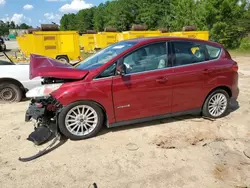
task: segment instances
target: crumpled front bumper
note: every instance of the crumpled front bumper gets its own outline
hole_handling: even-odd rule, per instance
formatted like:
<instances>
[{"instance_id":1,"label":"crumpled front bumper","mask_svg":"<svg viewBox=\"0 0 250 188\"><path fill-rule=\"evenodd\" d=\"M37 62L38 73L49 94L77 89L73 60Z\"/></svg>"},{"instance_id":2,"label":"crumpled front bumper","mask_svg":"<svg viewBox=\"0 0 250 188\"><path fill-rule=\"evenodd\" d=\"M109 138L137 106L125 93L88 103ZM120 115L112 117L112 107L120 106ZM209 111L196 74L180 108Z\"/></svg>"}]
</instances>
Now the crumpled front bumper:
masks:
<instances>
[{"instance_id":1,"label":"crumpled front bumper","mask_svg":"<svg viewBox=\"0 0 250 188\"><path fill-rule=\"evenodd\" d=\"M45 107L41 108L38 108L35 103L30 103L25 115L25 121L27 122L31 120L31 118L35 120L37 120L44 115L46 110Z\"/></svg>"},{"instance_id":2,"label":"crumpled front bumper","mask_svg":"<svg viewBox=\"0 0 250 188\"><path fill-rule=\"evenodd\" d=\"M25 121L28 122L32 120L34 121L34 131L29 135L28 139L37 145L40 145L47 142L48 141L58 133L57 119L59 108L60 110L61 106L58 101L51 97L50 98L34 99L32 99L25 114Z\"/></svg>"}]
</instances>

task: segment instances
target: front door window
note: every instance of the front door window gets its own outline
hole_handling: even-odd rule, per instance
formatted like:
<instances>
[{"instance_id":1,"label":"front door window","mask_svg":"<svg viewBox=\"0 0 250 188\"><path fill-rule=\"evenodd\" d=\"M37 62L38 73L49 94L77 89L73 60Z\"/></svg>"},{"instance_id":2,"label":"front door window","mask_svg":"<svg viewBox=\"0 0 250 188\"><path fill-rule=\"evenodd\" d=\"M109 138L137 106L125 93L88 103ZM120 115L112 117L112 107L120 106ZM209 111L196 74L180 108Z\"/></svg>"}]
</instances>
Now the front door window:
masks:
<instances>
[{"instance_id":1,"label":"front door window","mask_svg":"<svg viewBox=\"0 0 250 188\"><path fill-rule=\"evenodd\" d=\"M165 42L161 43L158 43L149 45L141 48L133 52L124 58L124 63L127 69L126 68L126 73L129 74L137 73L154 70L167 68L169 65L167 61L167 46Z\"/></svg>"}]
</instances>

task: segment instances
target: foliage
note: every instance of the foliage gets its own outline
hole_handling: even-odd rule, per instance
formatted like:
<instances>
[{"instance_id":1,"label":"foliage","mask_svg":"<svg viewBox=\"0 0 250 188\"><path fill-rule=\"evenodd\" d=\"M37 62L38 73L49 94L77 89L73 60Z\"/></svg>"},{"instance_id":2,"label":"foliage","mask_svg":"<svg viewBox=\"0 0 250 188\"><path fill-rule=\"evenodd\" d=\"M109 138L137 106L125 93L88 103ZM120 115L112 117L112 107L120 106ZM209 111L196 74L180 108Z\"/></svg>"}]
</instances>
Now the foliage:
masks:
<instances>
[{"instance_id":1,"label":"foliage","mask_svg":"<svg viewBox=\"0 0 250 188\"><path fill-rule=\"evenodd\" d=\"M250 50L250 39L248 37L244 37L241 41L240 45L240 49L244 51L246 50Z\"/></svg>"},{"instance_id":2,"label":"foliage","mask_svg":"<svg viewBox=\"0 0 250 188\"><path fill-rule=\"evenodd\" d=\"M12 20L11 22L7 21L6 23L0 20L0 36L4 35L8 35L9 33L9 29L28 29L32 27L28 25L24 23L23 23L20 25L15 25L15 24Z\"/></svg>"},{"instance_id":3,"label":"foliage","mask_svg":"<svg viewBox=\"0 0 250 188\"><path fill-rule=\"evenodd\" d=\"M67 14L63 16L60 23L61 25L61 30L78 30L82 32L94 29L97 31L102 31L106 27L114 27L121 31L129 30L133 24L146 24L150 30L153 30L161 28L168 28L169 31L181 31L182 27L188 25L195 25L198 30L209 30L211 40L222 43L225 47L232 48L239 47L241 39L245 37L250 30L250 8L248 0L168 0L114 0L99 4L99 6L81 10L75 14Z\"/></svg>"}]
</instances>

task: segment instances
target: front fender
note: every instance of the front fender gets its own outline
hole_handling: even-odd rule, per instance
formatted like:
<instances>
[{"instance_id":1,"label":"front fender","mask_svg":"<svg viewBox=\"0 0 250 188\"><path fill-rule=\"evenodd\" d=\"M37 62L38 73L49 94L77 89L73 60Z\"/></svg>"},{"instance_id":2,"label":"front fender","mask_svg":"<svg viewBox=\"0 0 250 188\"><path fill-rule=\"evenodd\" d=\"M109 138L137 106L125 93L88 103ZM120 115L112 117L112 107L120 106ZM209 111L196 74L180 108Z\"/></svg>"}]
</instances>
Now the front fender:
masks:
<instances>
[{"instance_id":1,"label":"front fender","mask_svg":"<svg viewBox=\"0 0 250 188\"><path fill-rule=\"evenodd\" d=\"M74 102L79 101L85 101L83 100L93 101L97 103L103 107L106 112L108 117L109 117L109 123L113 123L115 120L115 118L113 106L113 102L111 89L112 85L112 80L110 80L110 82L106 80L107 81L94 81L88 82L80 81L63 84L58 90L54 91L51 95L55 98L64 106L66 106Z\"/></svg>"}]
</instances>

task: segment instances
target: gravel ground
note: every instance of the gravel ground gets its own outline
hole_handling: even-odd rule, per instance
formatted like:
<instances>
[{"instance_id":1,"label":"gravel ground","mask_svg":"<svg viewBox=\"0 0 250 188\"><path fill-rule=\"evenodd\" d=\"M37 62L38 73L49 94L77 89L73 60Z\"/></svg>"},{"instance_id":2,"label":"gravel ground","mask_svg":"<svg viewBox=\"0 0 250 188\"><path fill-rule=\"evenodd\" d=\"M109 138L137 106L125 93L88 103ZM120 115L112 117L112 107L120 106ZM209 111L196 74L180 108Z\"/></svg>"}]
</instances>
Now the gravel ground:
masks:
<instances>
[{"instance_id":1,"label":"gravel ground","mask_svg":"<svg viewBox=\"0 0 250 188\"><path fill-rule=\"evenodd\" d=\"M1 127L0 136L0 185L5 188L12 187L26 188L31 187L80 187L87 188L96 183L98 188L175 188L179 187L190 188L198 187L207 188L241 188L250 186L250 112L250 57L233 57L240 64L239 78L240 93L238 101L240 107L234 106L229 115L221 119L213 121L186 116L110 129L104 128L96 138L80 141L68 141L60 147L44 156L31 162L23 163L18 161L19 156L28 156L40 150L25 139L32 130L32 123L24 123L24 115L29 102L25 101L17 104L0 104L0 123Z\"/></svg>"}]
</instances>

